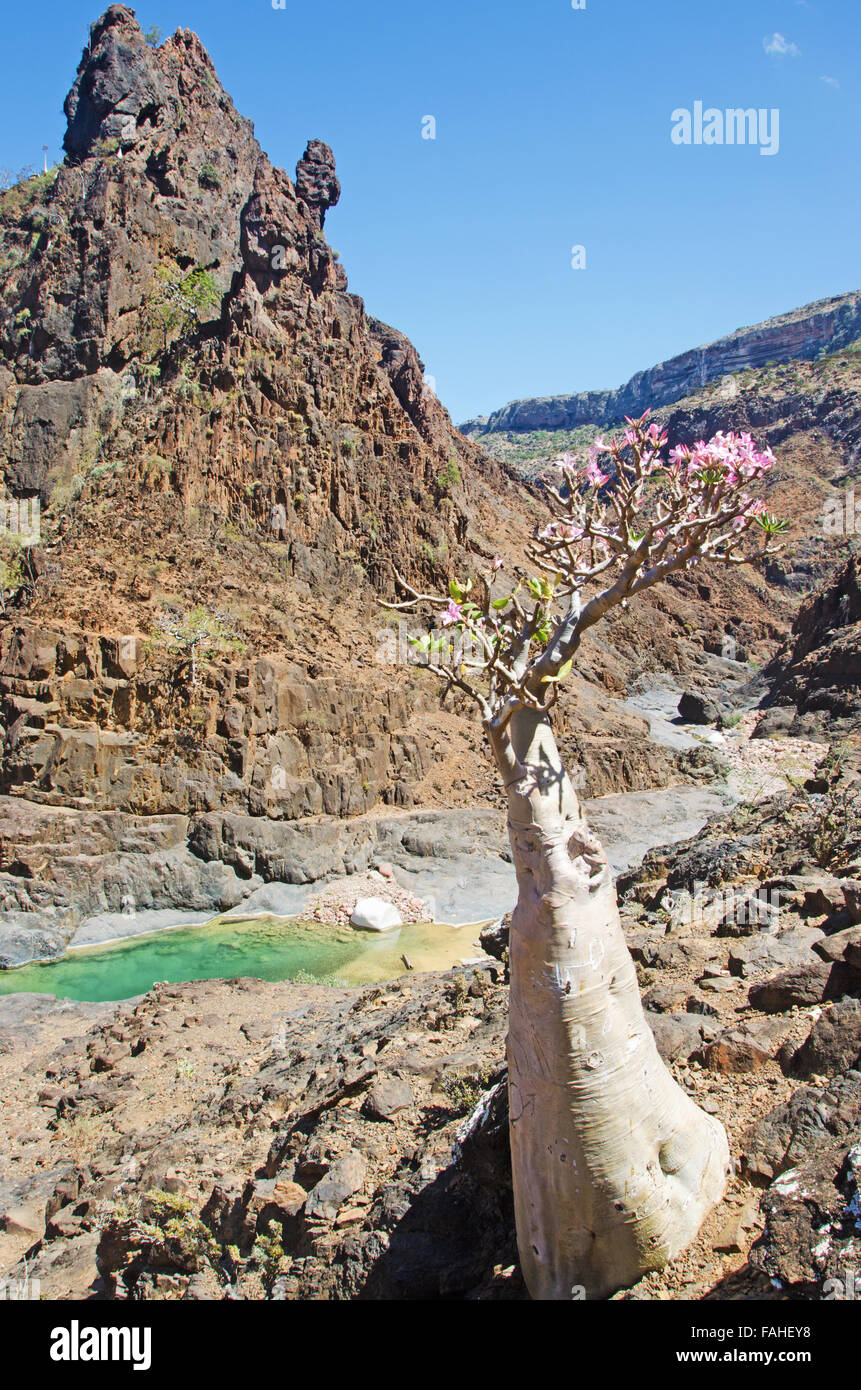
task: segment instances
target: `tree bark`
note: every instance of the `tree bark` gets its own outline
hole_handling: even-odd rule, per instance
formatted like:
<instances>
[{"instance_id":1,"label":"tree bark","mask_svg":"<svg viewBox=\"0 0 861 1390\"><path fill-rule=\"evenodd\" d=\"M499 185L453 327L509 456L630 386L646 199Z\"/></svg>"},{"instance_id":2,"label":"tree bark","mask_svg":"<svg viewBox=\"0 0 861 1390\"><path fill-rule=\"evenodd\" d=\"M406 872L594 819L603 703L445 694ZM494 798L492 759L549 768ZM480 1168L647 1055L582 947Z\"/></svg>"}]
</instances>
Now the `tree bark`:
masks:
<instances>
[{"instance_id":1,"label":"tree bark","mask_svg":"<svg viewBox=\"0 0 861 1390\"><path fill-rule=\"evenodd\" d=\"M635 969L623 936L609 864L599 841L591 834L563 766L547 716L521 708L501 732L490 727L492 748L507 787L509 832L519 891L510 934L511 986L508 1049L511 1152L518 1244L525 1281L532 1298L542 1300L603 1299L671 1260L693 1240L707 1212L723 1196L730 1165L727 1137L719 1121L701 1111L673 1080L662 1061L643 1012Z\"/></svg>"}]
</instances>

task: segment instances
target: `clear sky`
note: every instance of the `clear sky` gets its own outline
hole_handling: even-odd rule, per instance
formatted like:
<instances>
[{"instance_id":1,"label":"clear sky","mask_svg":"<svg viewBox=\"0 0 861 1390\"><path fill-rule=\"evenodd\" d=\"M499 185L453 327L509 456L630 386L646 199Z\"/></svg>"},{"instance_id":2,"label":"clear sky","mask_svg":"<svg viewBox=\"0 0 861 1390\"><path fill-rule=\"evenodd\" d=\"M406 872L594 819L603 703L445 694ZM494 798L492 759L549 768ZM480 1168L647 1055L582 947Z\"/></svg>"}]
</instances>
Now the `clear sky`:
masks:
<instances>
[{"instance_id":1,"label":"clear sky","mask_svg":"<svg viewBox=\"0 0 861 1390\"><path fill-rule=\"evenodd\" d=\"M681 351L817 298L861 287L858 232L861 221L861 3L857 0L585 0L585 9L564 0L292 0L279 10L268 0L148 0L136 9L143 27L196 29L239 110L253 119L263 149L291 174L308 138L322 138L333 146L343 189L341 203L327 217L327 233L368 310L411 336L455 421L494 409L513 398L619 385L635 371ZM39 163L44 142L57 157L65 125L61 109L91 23L106 6L100 0L5 1L0 72L0 167ZM779 151L763 156L759 144L674 145L671 116L699 101L707 108L779 109ZM585 247L585 269L572 269L572 247ZM436 121L436 139L422 139L423 117Z\"/></svg>"}]
</instances>

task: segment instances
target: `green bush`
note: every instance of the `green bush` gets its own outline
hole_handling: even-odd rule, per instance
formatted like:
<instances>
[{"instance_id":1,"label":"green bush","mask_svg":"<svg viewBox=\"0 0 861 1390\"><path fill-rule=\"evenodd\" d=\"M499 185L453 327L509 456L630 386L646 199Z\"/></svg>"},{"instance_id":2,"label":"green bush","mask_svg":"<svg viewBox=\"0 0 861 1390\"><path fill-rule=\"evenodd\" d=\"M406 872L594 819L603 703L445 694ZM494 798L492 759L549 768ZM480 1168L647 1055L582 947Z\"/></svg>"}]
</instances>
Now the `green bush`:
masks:
<instances>
[{"instance_id":1,"label":"green bush","mask_svg":"<svg viewBox=\"0 0 861 1390\"><path fill-rule=\"evenodd\" d=\"M452 488L461 484L462 480L458 462L456 457L452 457L437 476L437 481L438 485L443 492L447 492Z\"/></svg>"},{"instance_id":2,"label":"green bush","mask_svg":"<svg viewBox=\"0 0 861 1390\"><path fill-rule=\"evenodd\" d=\"M221 182L216 167L210 162L205 162L198 174L198 182L200 186L206 189L211 189L218 190L221 186Z\"/></svg>"}]
</instances>

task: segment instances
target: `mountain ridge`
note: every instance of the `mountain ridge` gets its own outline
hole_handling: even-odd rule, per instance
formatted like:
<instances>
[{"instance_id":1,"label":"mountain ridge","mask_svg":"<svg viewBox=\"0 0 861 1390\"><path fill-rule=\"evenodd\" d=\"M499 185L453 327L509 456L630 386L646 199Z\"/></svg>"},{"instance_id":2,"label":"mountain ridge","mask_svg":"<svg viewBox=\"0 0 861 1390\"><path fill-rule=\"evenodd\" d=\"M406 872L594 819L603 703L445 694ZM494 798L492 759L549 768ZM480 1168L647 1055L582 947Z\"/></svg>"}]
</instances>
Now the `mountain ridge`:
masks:
<instances>
[{"instance_id":1,"label":"mountain ridge","mask_svg":"<svg viewBox=\"0 0 861 1390\"><path fill-rule=\"evenodd\" d=\"M620 422L625 415L640 416L646 408L672 405L719 378L752 368L814 358L845 348L861 336L861 291L822 299L754 325L738 329L710 343L693 348L636 374L619 388L515 400L491 414L463 422L458 428L468 436L501 432L572 429L582 425L608 426Z\"/></svg>"}]
</instances>

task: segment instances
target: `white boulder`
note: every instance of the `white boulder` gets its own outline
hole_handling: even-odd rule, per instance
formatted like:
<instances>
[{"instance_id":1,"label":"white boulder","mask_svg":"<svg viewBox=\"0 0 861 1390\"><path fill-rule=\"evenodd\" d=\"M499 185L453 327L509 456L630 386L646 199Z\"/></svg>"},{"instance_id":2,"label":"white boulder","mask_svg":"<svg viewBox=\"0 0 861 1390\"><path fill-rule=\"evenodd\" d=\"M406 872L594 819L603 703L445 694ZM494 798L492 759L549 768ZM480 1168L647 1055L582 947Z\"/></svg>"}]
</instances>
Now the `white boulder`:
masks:
<instances>
[{"instance_id":1,"label":"white boulder","mask_svg":"<svg viewBox=\"0 0 861 1390\"><path fill-rule=\"evenodd\" d=\"M397 908L380 898L371 897L358 900L350 918L350 924L357 929L379 932L385 932L395 930L403 925L403 919Z\"/></svg>"}]
</instances>

